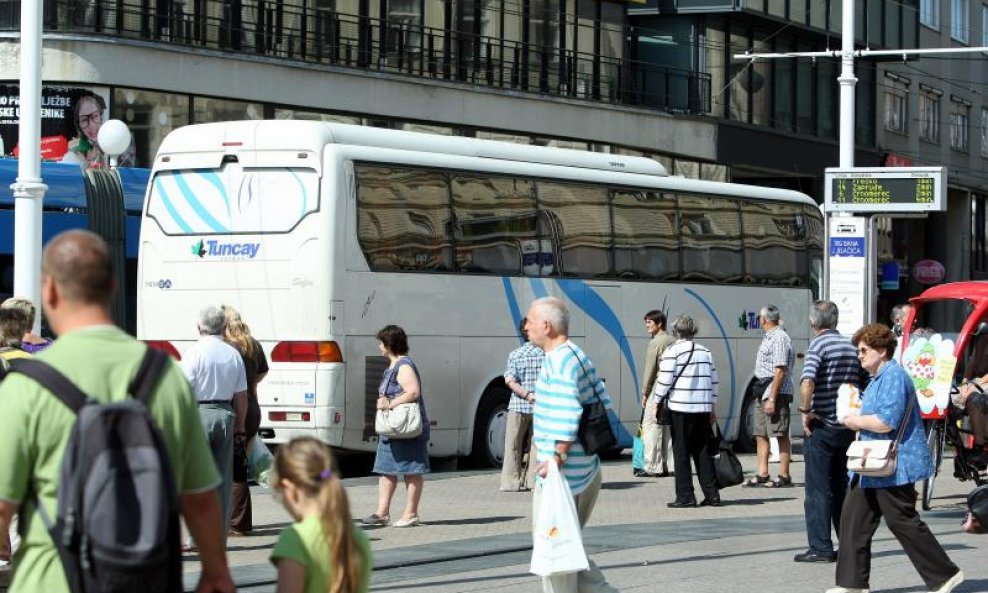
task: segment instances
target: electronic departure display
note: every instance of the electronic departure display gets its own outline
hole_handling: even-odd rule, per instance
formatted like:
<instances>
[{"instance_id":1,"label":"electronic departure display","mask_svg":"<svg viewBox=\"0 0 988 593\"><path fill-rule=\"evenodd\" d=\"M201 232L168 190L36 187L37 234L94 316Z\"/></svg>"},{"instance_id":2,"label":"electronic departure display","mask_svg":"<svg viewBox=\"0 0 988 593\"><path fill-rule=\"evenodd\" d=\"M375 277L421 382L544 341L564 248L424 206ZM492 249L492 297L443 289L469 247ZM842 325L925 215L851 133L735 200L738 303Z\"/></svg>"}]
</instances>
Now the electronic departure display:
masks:
<instances>
[{"instance_id":1,"label":"electronic departure display","mask_svg":"<svg viewBox=\"0 0 988 593\"><path fill-rule=\"evenodd\" d=\"M906 168L901 166L880 168L853 168L849 169L831 168L826 169L825 178L826 193L825 198L825 211L830 212L905 213L946 211L945 186L943 182L943 167Z\"/></svg>"}]
</instances>

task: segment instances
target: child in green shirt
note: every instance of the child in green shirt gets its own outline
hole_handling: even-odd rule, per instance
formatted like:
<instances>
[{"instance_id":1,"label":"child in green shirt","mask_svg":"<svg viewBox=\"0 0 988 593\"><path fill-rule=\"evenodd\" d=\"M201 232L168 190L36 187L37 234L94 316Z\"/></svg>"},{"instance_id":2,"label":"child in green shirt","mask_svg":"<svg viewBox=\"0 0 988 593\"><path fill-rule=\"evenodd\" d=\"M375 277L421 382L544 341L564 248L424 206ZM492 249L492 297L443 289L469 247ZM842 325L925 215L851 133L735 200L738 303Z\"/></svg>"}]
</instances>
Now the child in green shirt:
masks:
<instances>
[{"instance_id":1,"label":"child in green shirt","mask_svg":"<svg viewBox=\"0 0 988 593\"><path fill-rule=\"evenodd\" d=\"M278 569L277 593L365 593L369 590L372 562L368 539L359 528L353 525L347 497L341 480L334 472L334 460L328 448L319 440L306 437L295 439L279 448L274 461L272 482L284 505L296 522L282 532L271 555L271 561Z\"/></svg>"}]
</instances>

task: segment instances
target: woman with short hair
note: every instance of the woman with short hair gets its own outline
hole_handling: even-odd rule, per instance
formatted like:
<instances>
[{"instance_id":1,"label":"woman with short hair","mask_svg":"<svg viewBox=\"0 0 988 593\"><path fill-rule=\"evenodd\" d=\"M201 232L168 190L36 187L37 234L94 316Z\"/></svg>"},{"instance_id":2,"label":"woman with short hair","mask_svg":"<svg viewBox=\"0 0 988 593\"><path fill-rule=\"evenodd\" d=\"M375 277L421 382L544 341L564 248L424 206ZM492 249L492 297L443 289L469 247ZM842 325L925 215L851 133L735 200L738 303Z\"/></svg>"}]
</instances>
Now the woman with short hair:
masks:
<instances>
[{"instance_id":1,"label":"woman with short hair","mask_svg":"<svg viewBox=\"0 0 988 593\"><path fill-rule=\"evenodd\" d=\"M689 315L676 316L671 325L673 336L678 339L663 352L659 365L659 372L652 395L654 405L666 398L664 404L669 410L668 417L671 423L676 499L666 505L671 508L685 508L697 506L690 463L692 459L704 497L699 506L722 506L712 461L706 450L712 434L711 425L716 422L715 407L718 384L717 373L710 350L694 341L697 330L696 322Z\"/></svg>"},{"instance_id":2,"label":"woman with short hair","mask_svg":"<svg viewBox=\"0 0 988 593\"><path fill-rule=\"evenodd\" d=\"M934 472L918 405L908 406L917 396L912 379L893 357L897 343L896 336L883 324L868 324L859 329L852 338L862 367L872 375L872 380L861 396L862 406L859 414L850 414L842 421L848 428L859 431L858 439L864 441L887 441L895 437L904 422L905 426L898 448L895 474L887 477L872 477L851 473L850 485L842 508L836 576L837 587L829 589L827 593L863 593L870 588L871 541L883 517L931 593L948 593L964 581L963 574L950 559L917 512L915 483L925 479Z\"/></svg>"},{"instance_id":3,"label":"woman with short hair","mask_svg":"<svg viewBox=\"0 0 988 593\"><path fill-rule=\"evenodd\" d=\"M378 526L409 527L420 524L418 509L424 482L423 475L430 472L428 453L430 427L423 399L419 372L409 356L408 340L405 331L397 325L388 325L377 333L380 353L388 358L389 364L383 375L379 389L378 409L391 409L398 405L417 402L422 419L422 434L412 439L391 439L383 436L379 437L373 472L379 475L378 508L375 512L361 521L366 525ZM403 476L407 492L406 506L400 520L390 523L390 508L392 499L397 488L397 475Z\"/></svg>"}]
</instances>

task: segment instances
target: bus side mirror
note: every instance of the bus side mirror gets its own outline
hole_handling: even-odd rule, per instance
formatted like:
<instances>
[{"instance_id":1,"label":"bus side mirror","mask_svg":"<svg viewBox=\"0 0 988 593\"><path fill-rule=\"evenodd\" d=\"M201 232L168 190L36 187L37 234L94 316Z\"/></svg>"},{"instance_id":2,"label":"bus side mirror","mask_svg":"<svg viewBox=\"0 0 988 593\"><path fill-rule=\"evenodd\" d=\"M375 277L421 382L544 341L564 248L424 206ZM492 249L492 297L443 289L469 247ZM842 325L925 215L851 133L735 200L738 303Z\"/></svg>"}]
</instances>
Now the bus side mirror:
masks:
<instances>
[{"instance_id":1,"label":"bus side mirror","mask_svg":"<svg viewBox=\"0 0 988 593\"><path fill-rule=\"evenodd\" d=\"M983 321L978 324L976 329L973 334L975 336L980 336L988 334L988 322Z\"/></svg>"}]
</instances>

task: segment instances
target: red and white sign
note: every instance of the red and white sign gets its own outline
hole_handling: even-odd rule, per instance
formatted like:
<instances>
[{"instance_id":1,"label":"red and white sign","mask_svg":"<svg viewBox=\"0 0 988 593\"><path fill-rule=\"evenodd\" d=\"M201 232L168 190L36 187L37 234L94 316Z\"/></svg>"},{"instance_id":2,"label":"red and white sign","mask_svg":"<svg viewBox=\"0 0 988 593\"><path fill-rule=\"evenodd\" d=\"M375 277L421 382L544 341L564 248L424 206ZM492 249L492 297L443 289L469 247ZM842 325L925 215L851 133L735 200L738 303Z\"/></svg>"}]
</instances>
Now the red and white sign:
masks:
<instances>
[{"instance_id":1,"label":"red and white sign","mask_svg":"<svg viewBox=\"0 0 988 593\"><path fill-rule=\"evenodd\" d=\"M916 281L923 284L935 284L941 282L945 276L945 268L940 262L930 259L925 259L917 262L913 267L912 274Z\"/></svg>"}]
</instances>

